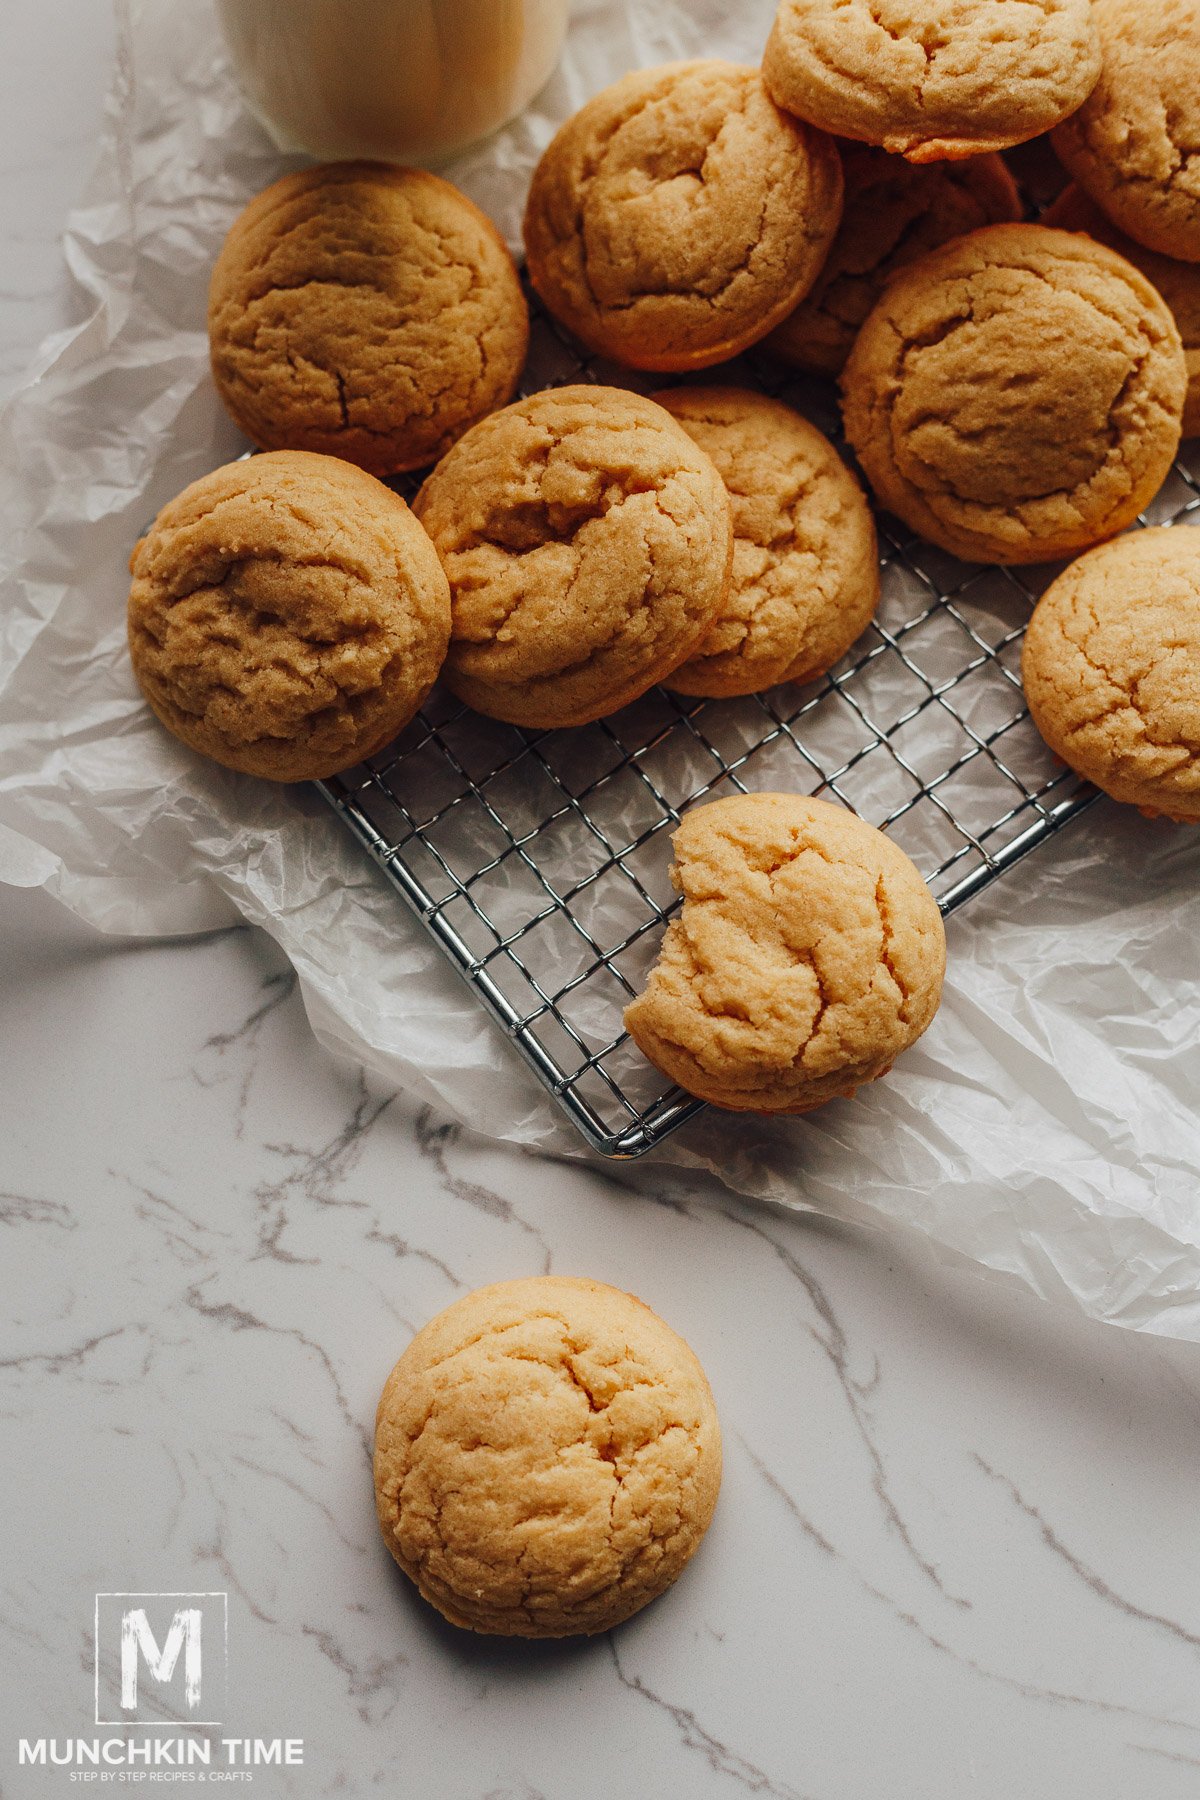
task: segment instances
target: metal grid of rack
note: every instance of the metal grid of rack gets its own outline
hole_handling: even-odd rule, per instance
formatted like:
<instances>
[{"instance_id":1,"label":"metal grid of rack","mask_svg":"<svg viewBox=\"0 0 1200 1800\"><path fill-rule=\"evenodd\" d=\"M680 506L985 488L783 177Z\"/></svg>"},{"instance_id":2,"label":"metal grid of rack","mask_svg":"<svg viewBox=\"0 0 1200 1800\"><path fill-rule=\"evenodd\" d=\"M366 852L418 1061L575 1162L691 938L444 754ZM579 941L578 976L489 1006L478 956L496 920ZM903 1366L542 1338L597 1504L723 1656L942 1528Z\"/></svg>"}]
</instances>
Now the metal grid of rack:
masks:
<instances>
[{"instance_id":1,"label":"metal grid of rack","mask_svg":"<svg viewBox=\"0 0 1200 1800\"><path fill-rule=\"evenodd\" d=\"M1032 604L1056 570L969 566L918 540L886 515L879 519L883 596L875 620L849 654L824 678L739 700L697 701L658 688L610 719L572 731L531 733L478 716L439 689L398 741L370 763L318 786L592 1147L604 1156L636 1157L701 1109L646 1063L623 1032L622 1009L644 981L677 898L669 883L670 835L685 808L732 792L780 788L817 793L847 805L890 834L910 854L948 915L1090 804L1095 792L1052 759L1027 714L1019 678L1020 641ZM534 333L523 391L580 379L633 385L627 373L578 352L530 294ZM740 382L787 400L837 439L836 401L828 385L795 378L753 354L707 379ZM1166 523L1200 508L1200 454L1195 471L1181 462L1143 522Z\"/></svg>"}]
</instances>

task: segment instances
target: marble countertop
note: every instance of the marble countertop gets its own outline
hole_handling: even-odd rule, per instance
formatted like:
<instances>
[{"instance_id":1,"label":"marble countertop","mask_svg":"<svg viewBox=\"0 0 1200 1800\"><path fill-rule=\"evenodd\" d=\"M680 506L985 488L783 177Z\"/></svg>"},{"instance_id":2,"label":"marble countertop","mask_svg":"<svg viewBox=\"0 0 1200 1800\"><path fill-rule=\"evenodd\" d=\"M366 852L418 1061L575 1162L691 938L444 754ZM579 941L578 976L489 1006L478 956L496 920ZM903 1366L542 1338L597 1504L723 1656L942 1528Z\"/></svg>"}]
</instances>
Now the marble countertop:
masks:
<instances>
[{"instance_id":1,"label":"marble countertop","mask_svg":"<svg viewBox=\"0 0 1200 1800\"><path fill-rule=\"evenodd\" d=\"M1200 1564L1194 1502L1200 1454L1200 1352L1091 1325L939 1267L921 1249L738 1203L713 1184L636 1194L611 1174L492 1148L332 1063L312 1039L290 972L268 940L246 928L169 946L106 940L87 931L43 895L0 890L0 1169L4 1566L0 1595L0 1798L66 1793L71 1771L19 1765L18 1740L94 1738L93 1629L96 1593L227 1593L229 1685L221 1736L304 1740L303 1765L252 1770L259 1793L465 1800L720 1800L743 1793L823 1800L1183 1800L1200 1792ZM414 1329L471 1285L551 1268L633 1287L691 1340L709 1371L726 1431L727 1476L714 1527L676 1590L606 1639L554 1646L479 1642L442 1625L411 1593L377 1540L369 1474L370 1426L380 1382ZM0 388L10 388L41 335L65 318L57 232L88 166L112 50L104 0L44 0L12 12L0 74Z\"/></svg>"}]
</instances>

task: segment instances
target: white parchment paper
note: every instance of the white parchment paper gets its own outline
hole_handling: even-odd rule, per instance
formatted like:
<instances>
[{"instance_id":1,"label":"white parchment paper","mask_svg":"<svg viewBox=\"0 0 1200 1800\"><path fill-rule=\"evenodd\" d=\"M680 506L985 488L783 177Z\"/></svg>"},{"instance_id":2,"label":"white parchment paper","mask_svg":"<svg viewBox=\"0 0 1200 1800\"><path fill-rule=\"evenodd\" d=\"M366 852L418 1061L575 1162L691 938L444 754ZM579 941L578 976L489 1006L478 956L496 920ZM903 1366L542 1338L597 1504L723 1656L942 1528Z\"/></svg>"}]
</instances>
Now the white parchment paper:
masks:
<instances>
[{"instance_id":1,"label":"white parchment paper","mask_svg":"<svg viewBox=\"0 0 1200 1800\"><path fill-rule=\"evenodd\" d=\"M208 378L204 315L209 268L234 213L284 165L237 97L208 0L118 0L119 58L98 170L66 233L66 254L85 322L48 343L0 422L0 880L45 888L106 933L182 935L248 918L269 931L296 965L314 1030L325 1044L487 1134L576 1155L575 1135L346 833L316 798L231 775L188 754L157 728L135 691L123 642L127 555L144 522L182 485L245 447L219 408ZM951 921L948 995L936 1025L886 1082L800 1122L706 1117L667 1144L634 1185L707 1166L735 1190L801 1208L921 1230L944 1252L1114 1323L1200 1339L1200 957L1197 952L1200 833L1129 817L1105 802ZM528 172L557 122L628 67L704 53L757 61L769 24L772 0L581 0L560 73L521 121L446 169L497 221L515 246Z\"/></svg>"}]
</instances>

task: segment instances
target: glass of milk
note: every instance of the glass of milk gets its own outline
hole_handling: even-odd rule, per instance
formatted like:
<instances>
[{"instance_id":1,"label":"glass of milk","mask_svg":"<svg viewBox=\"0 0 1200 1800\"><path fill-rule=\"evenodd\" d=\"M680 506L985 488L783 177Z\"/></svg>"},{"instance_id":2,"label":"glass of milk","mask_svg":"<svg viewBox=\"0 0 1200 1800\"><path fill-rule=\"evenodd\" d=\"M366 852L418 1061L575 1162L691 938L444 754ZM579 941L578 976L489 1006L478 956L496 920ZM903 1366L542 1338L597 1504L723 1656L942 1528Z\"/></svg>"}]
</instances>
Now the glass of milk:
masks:
<instances>
[{"instance_id":1,"label":"glass of milk","mask_svg":"<svg viewBox=\"0 0 1200 1800\"><path fill-rule=\"evenodd\" d=\"M502 126L527 104L549 77L558 58L566 28L569 0L217 0L220 18L244 95L282 150L301 150L323 160L363 157L403 162L436 162Z\"/></svg>"}]
</instances>

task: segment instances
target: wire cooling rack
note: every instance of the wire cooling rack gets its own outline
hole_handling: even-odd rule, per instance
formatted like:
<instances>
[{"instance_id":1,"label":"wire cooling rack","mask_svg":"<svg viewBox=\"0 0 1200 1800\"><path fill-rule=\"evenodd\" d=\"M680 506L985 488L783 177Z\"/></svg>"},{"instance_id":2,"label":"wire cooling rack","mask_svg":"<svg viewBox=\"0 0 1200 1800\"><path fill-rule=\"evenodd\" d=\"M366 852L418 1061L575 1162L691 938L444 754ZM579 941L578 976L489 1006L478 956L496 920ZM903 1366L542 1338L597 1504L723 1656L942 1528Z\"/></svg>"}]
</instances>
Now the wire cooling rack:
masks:
<instances>
[{"instance_id":1,"label":"wire cooling rack","mask_svg":"<svg viewBox=\"0 0 1200 1800\"><path fill-rule=\"evenodd\" d=\"M887 832L909 853L948 915L1089 805L1096 792L1053 760L1027 714L1019 677L1021 639L1032 605L1057 568L1007 569L963 564L879 517L883 597L875 621L827 677L738 700L696 701L658 688L610 719L569 731L529 732L478 716L439 689L397 742L369 763L318 786L595 1151L610 1157L635 1157L659 1142L702 1108L648 1065L623 1031L622 1009L643 984L677 900L669 882L670 836L686 807L735 792L785 788L835 798ZM581 353L529 293L534 329L522 393L570 381L598 381L653 390L671 378L640 378ZM754 386L795 405L835 440L840 434L835 397L827 384L795 378L759 354L704 377ZM1193 468L1179 463L1143 523L1168 523L1200 507L1200 453Z\"/></svg>"}]
</instances>

